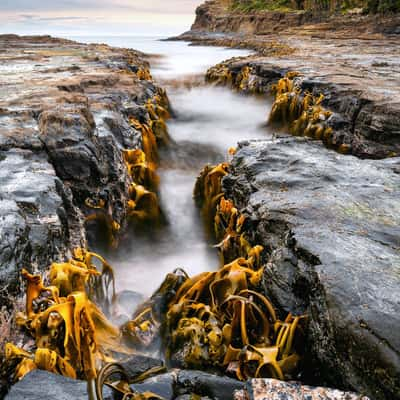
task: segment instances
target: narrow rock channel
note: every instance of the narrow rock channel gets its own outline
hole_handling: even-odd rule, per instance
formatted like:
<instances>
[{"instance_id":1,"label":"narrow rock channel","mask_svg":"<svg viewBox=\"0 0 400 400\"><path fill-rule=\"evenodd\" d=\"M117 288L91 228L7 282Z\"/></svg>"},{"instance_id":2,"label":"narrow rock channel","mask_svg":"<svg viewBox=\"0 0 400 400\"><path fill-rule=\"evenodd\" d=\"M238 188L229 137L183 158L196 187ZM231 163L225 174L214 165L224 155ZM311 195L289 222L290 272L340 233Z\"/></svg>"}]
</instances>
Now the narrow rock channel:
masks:
<instances>
[{"instance_id":1,"label":"narrow rock channel","mask_svg":"<svg viewBox=\"0 0 400 400\"><path fill-rule=\"evenodd\" d=\"M166 88L174 115L167 123L171 140L169 146L160 150L160 164L158 170L160 181L159 191L162 209L166 219L166 226L151 227L147 230L131 231L116 253L110 254L109 258L117 273L117 287L121 290L136 290L147 297L160 285L166 274L176 267L182 267L190 276L203 272L217 269L219 263L216 250L211 247L213 243L208 238L193 200L193 187L197 176L204 165L221 163L228 158L228 149L235 146L240 139L258 139L270 137L271 133L265 126L265 115L269 112L268 103L263 99L247 97L234 93L228 88L218 88L205 84L204 77L207 69L222 59L249 54L248 51L203 47L190 47L187 43L161 42L143 42L134 44L147 53L154 51L161 53L162 58L155 58L152 64L152 73L156 81ZM191 63L193 57L203 57L201 62Z\"/></svg>"},{"instance_id":2,"label":"narrow rock channel","mask_svg":"<svg viewBox=\"0 0 400 400\"><path fill-rule=\"evenodd\" d=\"M6 137L1 162L26 178L23 159L28 160L41 184L34 200L26 182L21 193L13 182L6 186L19 216L23 210L28 233L38 212L46 214L35 220L36 233L27 242L37 253L34 264L22 271L13 257L13 281L3 272L2 281L13 282L12 293L19 299L16 277L21 274L27 283L26 314L18 314L15 321L35 338L37 347L18 336L6 348L7 368L15 368L15 377L24 379L12 387L6 399L45 398L46 387L53 386L59 398L111 398L109 386L120 393L134 392L133 399L257 399L272 393L285 396L293 392L333 398L360 399L361 395L278 382L293 379L315 385L328 385L389 399L398 388L398 337L388 328L397 324L395 295L398 284L394 263L398 263L398 159L366 161L325 148L317 139L331 138L333 128L324 124L331 112L321 107L318 94L297 96L297 72L278 73L267 82L238 58L209 70L206 83L206 69L226 58L245 55L249 52L211 47L190 47L185 43L98 38L98 44L84 45L62 41L81 77L57 64L57 72L67 72L68 82L51 88L45 109L27 93L29 113L14 109L20 98L0 109L0 116L14 119L28 141ZM310 109L322 119L303 121L313 139L291 137L286 131L267 124L269 115L290 124ZM375 261L379 259L385 267L385 283L377 282ZM117 47L136 47L152 56L99 44L105 40ZM34 56L44 63L55 54L47 49ZM43 220L50 221L56 229L41 231ZM58 241L53 249L43 252L53 235ZM267 87L275 88L275 103L266 96ZM365 353L362 343L376 350L374 357ZM334 146L328 139L328 146L348 154L347 147ZM89 62L79 54L88 48L91 53ZM299 111L286 121L286 108ZM32 391L31 386L40 379L44 387ZM153 79L144 60L151 60ZM48 279L45 265L53 262ZM7 234L13 231L12 221L8 221ZM9 297L8 308L18 307ZM254 82L261 87L251 91ZM26 121L32 120L32 133ZM42 200L50 192L49 202Z\"/></svg>"}]
</instances>

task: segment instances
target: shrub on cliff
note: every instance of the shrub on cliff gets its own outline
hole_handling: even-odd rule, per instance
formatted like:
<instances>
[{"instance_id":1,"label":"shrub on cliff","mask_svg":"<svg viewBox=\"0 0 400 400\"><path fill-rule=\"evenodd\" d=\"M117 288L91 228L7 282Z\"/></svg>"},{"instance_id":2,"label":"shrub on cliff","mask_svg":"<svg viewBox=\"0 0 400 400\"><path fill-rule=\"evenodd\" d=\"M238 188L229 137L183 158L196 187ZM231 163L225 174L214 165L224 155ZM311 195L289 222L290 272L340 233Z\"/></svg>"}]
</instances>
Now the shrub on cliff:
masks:
<instances>
[{"instance_id":1,"label":"shrub on cliff","mask_svg":"<svg viewBox=\"0 0 400 400\"><path fill-rule=\"evenodd\" d=\"M290 11L297 10L320 11L343 11L355 8L360 8L364 9L366 13L391 13L400 11L400 0L232 0L231 10L247 12L262 11L262 10L271 11Z\"/></svg>"}]
</instances>

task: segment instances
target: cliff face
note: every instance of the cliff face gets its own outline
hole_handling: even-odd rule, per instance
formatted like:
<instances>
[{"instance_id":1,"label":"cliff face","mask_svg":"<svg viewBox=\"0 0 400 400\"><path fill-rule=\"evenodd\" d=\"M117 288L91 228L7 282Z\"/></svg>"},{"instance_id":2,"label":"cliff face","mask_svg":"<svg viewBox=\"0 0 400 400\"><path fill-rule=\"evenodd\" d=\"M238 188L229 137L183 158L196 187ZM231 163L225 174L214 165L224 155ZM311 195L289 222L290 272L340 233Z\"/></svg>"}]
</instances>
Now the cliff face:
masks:
<instances>
[{"instance_id":1,"label":"cliff face","mask_svg":"<svg viewBox=\"0 0 400 400\"><path fill-rule=\"evenodd\" d=\"M317 0L279 0L275 1L251 0L209 0L197 8L195 21L191 29L195 31L222 32L226 33L231 32L247 34L264 35L283 31L309 23L317 23L334 19L335 23L331 26L335 29L347 24L355 29L354 16L358 16L362 24L366 23L376 31L388 30L392 32L398 28L398 20L386 19L383 27L381 21L382 15L388 16L400 11L400 2L396 0L352 0L348 1L330 0L323 1Z\"/></svg>"},{"instance_id":2,"label":"cliff face","mask_svg":"<svg viewBox=\"0 0 400 400\"><path fill-rule=\"evenodd\" d=\"M206 2L198 7L196 11L196 18L192 27L192 31L226 32L232 32L261 35L284 29L290 26L298 26L313 20L313 16L307 13L295 12L288 13L280 11L267 12L263 11L243 12L239 9L234 9L232 1L212 0Z\"/></svg>"}]
</instances>

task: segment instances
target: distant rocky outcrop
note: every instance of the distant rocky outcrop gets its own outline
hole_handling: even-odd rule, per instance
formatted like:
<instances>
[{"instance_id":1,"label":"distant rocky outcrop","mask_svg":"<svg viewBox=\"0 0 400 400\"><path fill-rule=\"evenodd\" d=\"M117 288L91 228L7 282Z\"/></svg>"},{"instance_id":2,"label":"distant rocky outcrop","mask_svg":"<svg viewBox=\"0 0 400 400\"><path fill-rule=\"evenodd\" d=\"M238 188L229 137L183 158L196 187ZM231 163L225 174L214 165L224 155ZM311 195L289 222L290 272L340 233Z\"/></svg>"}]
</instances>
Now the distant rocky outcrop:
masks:
<instances>
[{"instance_id":1,"label":"distant rocky outcrop","mask_svg":"<svg viewBox=\"0 0 400 400\"><path fill-rule=\"evenodd\" d=\"M208 0L197 8L195 21L191 28L192 32L200 31L249 34L262 35L275 33L306 24L334 21L333 29L351 24L357 17L359 26L352 25L354 29L360 29L364 26L377 31L384 29L391 32L398 33L399 21L395 15L400 9L398 2L390 0L319 1L314 0L298 1L292 0L272 1L242 0ZM382 27L382 17L386 18Z\"/></svg>"}]
</instances>

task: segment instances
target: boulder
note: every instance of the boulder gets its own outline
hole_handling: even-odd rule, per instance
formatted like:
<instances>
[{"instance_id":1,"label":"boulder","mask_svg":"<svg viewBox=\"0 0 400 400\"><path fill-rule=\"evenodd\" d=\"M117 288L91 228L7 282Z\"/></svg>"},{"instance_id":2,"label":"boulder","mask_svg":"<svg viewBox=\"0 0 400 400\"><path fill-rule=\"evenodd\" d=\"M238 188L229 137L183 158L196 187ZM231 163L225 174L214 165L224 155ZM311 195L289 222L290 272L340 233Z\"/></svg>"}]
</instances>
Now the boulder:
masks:
<instances>
[{"instance_id":1,"label":"boulder","mask_svg":"<svg viewBox=\"0 0 400 400\"><path fill-rule=\"evenodd\" d=\"M72 400L87 400L88 398L87 382L72 379L40 370L34 370L28 374L19 382L12 387L5 400ZM113 398L110 389L106 388L103 393L105 400L109 400Z\"/></svg>"}]
</instances>

